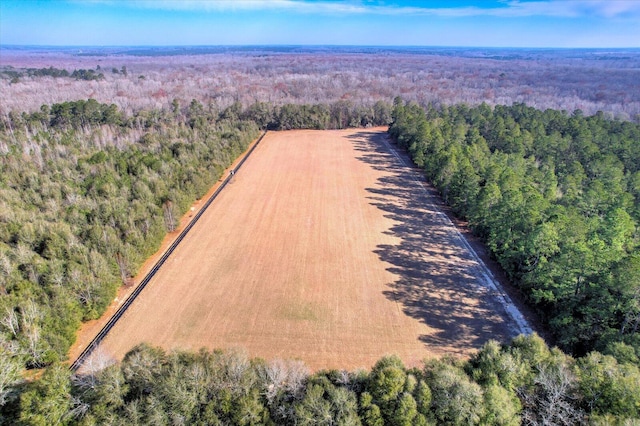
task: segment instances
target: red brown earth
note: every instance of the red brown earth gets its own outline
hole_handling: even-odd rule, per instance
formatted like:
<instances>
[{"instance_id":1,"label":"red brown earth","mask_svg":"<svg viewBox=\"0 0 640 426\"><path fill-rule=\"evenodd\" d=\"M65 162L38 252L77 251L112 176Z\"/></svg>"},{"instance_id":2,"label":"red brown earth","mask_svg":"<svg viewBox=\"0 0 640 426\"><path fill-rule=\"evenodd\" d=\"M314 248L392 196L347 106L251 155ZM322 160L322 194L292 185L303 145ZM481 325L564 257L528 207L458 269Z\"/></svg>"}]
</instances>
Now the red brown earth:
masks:
<instances>
[{"instance_id":1,"label":"red brown earth","mask_svg":"<svg viewBox=\"0 0 640 426\"><path fill-rule=\"evenodd\" d=\"M259 146L186 237L102 343L101 351L120 359L134 345L143 341L169 349L242 348L252 357L301 359L312 368L368 368L384 354L398 354L409 365L418 365L423 358L448 354L467 356L489 339L506 340L513 336L513 323L494 294L484 286L478 263L449 221L432 203L415 170L407 167L390 152L383 129L328 131L296 131L269 133Z\"/></svg>"}]
</instances>

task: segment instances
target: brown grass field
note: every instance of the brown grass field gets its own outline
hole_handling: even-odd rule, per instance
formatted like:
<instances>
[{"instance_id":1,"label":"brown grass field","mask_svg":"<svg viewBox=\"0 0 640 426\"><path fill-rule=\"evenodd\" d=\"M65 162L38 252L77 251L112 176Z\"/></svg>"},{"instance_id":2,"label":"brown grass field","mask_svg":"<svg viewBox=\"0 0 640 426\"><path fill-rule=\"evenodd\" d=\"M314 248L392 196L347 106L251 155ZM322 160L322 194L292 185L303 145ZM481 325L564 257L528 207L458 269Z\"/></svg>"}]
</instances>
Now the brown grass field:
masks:
<instances>
[{"instance_id":1,"label":"brown grass field","mask_svg":"<svg viewBox=\"0 0 640 426\"><path fill-rule=\"evenodd\" d=\"M294 131L269 133L102 343L102 351L120 359L134 345L143 341L169 349L242 348L252 357L302 359L310 368L368 368L384 354L397 354L409 365L418 365L423 358L447 353L466 356L490 338L505 340L514 335L509 318L493 293L481 284L477 264L452 227L431 204L430 195L419 182L417 173L399 162L384 142L384 129L330 131Z\"/></svg>"}]
</instances>

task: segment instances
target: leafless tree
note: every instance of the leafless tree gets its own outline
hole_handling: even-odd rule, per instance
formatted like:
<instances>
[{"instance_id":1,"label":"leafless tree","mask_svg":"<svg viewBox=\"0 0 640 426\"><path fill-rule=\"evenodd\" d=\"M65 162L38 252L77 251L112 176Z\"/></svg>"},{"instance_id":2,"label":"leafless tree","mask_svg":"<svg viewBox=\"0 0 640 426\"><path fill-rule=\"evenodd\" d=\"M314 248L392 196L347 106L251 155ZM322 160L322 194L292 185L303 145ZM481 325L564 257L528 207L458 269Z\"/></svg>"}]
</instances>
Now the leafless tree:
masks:
<instances>
[{"instance_id":1,"label":"leafless tree","mask_svg":"<svg viewBox=\"0 0 640 426\"><path fill-rule=\"evenodd\" d=\"M531 426L574 425L585 423L585 413L580 409L576 396L577 379L570 366L565 362L560 361L547 365L540 366L535 382L534 389L527 391L521 391L520 395L523 402L522 424Z\"/></svg>"},{"instance_id":2,"label":"leafless tree","mask_svg":"<svg viewBox=\"0 0 640 426\"><path fill-rule=\"evenodd\" d=\"M177 224L173 205L173 201L168 200L163 203L163 207L164 219L165 226L168 232L173 232L176 228Z\"/></svg>"},{"instance_id":3,"label":"leafless tree","mask_svg":"<svg viewBox=\"0 0 640 426\"><path fill-rule=\"evenodd\" d=\"M20 331L20 320L19 315L17 311L11 307L5 307L5 314L0 321L0 323L7 332L9 332L12 338L17 338Z\"/></svg>"},{"instance_id":4,"label":"leafless tree","mask_svg":"<svg viewBox=\"0 0 640 426\"><path fill-rule=\"evenodd\" d=\"M297 398L301 396L307 379L310 373L308 369L302 361L276 359L270 362L262 371L264 388L263 391L269 403L272 403L281 391L290 393L293 397Z\"/></svg>"},{"instance_id":5,"label":"leafless tree","mask_svg":"<svg viewBox=\"0 0 640 426\"><path fill-rule=\"evenodd\" d=\"M9 398L12 391L12 387L23 380L21 375L23 368L22 361L16 356L15 349L10 342L5 342L0 334L0 406L3 406Z\"/></svg>"},{"instance_id":6,"label":"leafless tree","mask_svg":"<svg viewBox=\"0 0 640 426\"><path fill-rule=\"evenodd\" d=\"M161 108L172 110L173 99L195 99L204 105L212 104L223 108L237 101L247 105L257 102L267 102L279 105L287 103L330 103L346 99L358 104L372 105L379 100L391 101L396 95L421 104L433 103L506 104L521 102L534 107L573 110L580 109L589 115L599 110L620 118L633 118L640 113L640 92L634 90L636 77L634 71L640 63L640 56L630 52L625 59L584 54L579 60L557 53L519 53L507 58L490 53L472 54L457 52L445 55L434 52L395 52L361 53L342 51L318 54L314 51L282 54L271 54L263 51L232 54L137 57L104 57L102 61L119 68L124 61L131 72L127 75L107 73L102 81L78 81L62 78L40 77L24 77L20 83L12 83L6 78L0 78L0 116L8 117L10 111L36 111L41 105L93 97L100 102L114 103L128 113L142 109ZM47 66L85 68L96 59L60 53L42 58L28 51L1 59L0 65L10 65L16 68ZM136 78L142 74L145 80Z\"/></svg>"},{"instance_id":7,"label":"leafless tree","mask_svg":"<svg viewBox=\"0 0 640 426\"><path fill-rule=\"evenodd\" d=\"M77 373L72 376L74 383L80 390L88 388L93 388L97 383L97 375L106 368L116 363L116 359L101 346L97 346L91 353L82 364Z\"/></svg>"},{"instance_id":8,"label":"leafless tree","mask_svg":"<svg viewBox=\"0 0 640 426\"><path fill-rule=\"evenodd\" d=\"M28 355L37 363L41 362L44 352L40 344L41 336L41 329L40 322L42 317L42 313L39 306L31 300L30 300L19 307L20 313L20 330L26 341L25 347L28 352Z\"/></svg>"},{"instance_id":9,"label":"leafless tree","mask_svg":"<svg viewBox=\"0 0 640 426\"><path fill-rule=\"evenodd\" d=\"M129 283L129 271L128 269L126 260L124 256L119 252L118 251L115 255L116 263L118 267L120 273L120 277L122 281L123 284L126 285Z\"/></svg>"}]
</instances>

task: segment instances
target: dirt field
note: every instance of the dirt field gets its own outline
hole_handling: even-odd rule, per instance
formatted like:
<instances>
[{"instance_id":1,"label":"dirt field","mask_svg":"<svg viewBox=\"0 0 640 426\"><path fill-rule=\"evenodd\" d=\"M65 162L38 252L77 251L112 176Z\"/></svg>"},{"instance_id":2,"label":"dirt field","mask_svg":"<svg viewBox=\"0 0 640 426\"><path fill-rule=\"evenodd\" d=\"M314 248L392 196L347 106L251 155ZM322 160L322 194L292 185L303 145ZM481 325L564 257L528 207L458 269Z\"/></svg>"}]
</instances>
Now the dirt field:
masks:
<instances>
[{"instance_id":1,"label":"dirt field","mask_svg":"<svg viewBox=\"0 0 640 426\"><path fill-rule=\"evenodd\" d=\"M396 353L410 366L426 357L448 353L466 355L490 338L505 339L513 335L511 321L493 294L481 282L479 266L445 217L433 208L428 195L412 170L406 167L388 150L383 129L332 131L296 131L269 133L228 185L102 343L102 350L120 359L134 344L144 341L170 349L244 348L251 357L303 359L312 369L369 367L384 354Z\"/></svg>"}]
</instances>

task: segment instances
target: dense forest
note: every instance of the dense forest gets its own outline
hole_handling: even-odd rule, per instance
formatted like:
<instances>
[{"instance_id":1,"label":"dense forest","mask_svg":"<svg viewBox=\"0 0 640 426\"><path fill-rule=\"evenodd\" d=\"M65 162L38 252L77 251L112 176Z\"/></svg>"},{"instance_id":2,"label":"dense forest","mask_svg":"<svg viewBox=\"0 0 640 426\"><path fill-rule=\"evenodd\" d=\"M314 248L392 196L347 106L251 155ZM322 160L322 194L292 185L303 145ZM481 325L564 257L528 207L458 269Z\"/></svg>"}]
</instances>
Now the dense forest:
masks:
<instances>
[{"instance_id":1,"label":"dense forest","mask_svg":"<svg viewBox=\"0 0 640 426\"><path fill-rule=\"evenodd\" d=\"M214 104L223 109L238 101L246 106L258 102L281 106L288 104L330 104L341 101L359 105L371 105L378 101L391 103L396 95L423 105L481 104L508 105L518 102L541 109L550 108L571 111L579 109L590 115L602 110L605 115L635 121L640 120L640 80L636 74L640 64L640 52L636 49L540 49L322 46L250 46L127 48L83 48L81 52L71 48L27 48L0 46L0 92L5 95L0 105L0 117L13 110L35 112L43 103L52 104L89 98L105 103L113 103L129 115L141 110L168 109L175 98L187 103L193 98L204 105ZM57 69L72 74L74 70L94 71L93 75L103 77L86 81L76 77L56 78Z\"/></svg>"},{"instance_id":2,"label":"dense forest","mask_svg":"<svg viewBox=\"0 0 640 426\"><path fill-rule=\"evenodd\" d=\"M470 361L458 361L450 358L427 360L422 368L407 369L398 358L391 356L380 359L370 371L322 371L310 375L301 362L291 361L248 359L243 353L202 350L198 353L177 352L167 353L160 349L142 345L131 350L121 363L109 365L93 373L72 375L65 366L55 365L49 368L39 380L24 387L19 403L3 407L6 418L12 424L37 425L65 424L74 425L156 424L233 425L353 425L377 426L448 425L568 425L581 424L606 425L631 425L640 413L640 371L622 351L615 352L619 358L594 352L576 361L556 349L550 350L538 336L519 337L506 346L490 341Z\"/></svg>"},{"instance_id":3,"label":"dense forest","mask_svg":"<svg viewBox=\"0 0 640 426\"><path fill-rule=\"evenodd\" d=\"M633 123L606 119L600 114L585 118L580 111L569 114L553 110L540 111L521 104L491 108L485 105L471 108L463 105L425 109L415 104L404 104L397 99L390 134L407 150L457 214L466 219L476 234L483 238L509 277L541 315L562 349L578 356L624 342L640 354L640 261L638 225L640 218L640 126Z\"/></svg>"},{"instance_id":4,"label":"dense forest","mask_svg":"<svg viewBox=\"0 0 640 426\"><path fill-rule=\"evenodd\" d=\"M17 70L12 67L7 67L1 70L0 71L0 76L10 78L11 84L15 84L20 82L20 78L29 77L47 77L60 78L69 77L78 80L92 81L93 80L100 80L104 79L104 74L100 72L100 68L98 65L97 70L89 69L76 69L70 73L65 69L59 69L51 66L47 68L29 68L22 70ZM113 71L116 75L120 72L118 69L114 68ZM122 69L126 74L126 66Z\"/></svg>"},{"instance_id":5,"label":"dense forest","mask_svg":"<svg viewBox=\"0 0 640 426\"><path fill-rule=\"evenodd\" d=\"M629 122L552 110L541 111L518 104L511 107L467 106L423 107L396 99L394 106L381 101L360 107L344 101L316 105L255 103L246 108L237 102L223 109L194 100L186 104L174 99L170 108L126 113L118 107L91 99L43 106L36 113L9 113L0 124L0 423L13 424L317 424L407 425L412 424L621 424L640 415L640 261L637 226L640 214L640 126ZM407 369L395 357L381 359L370 372L327 371L311 375L297 362L249 360L246 356L224 352L168 353L145 346L134 348L121 363L73 375L62 363L81 321L98 317L112 299L118 286L125 284L194 200L203 195L231 162L241 154L262 129L365 127L390 124L390 134L407 150L452 207L486 242L513 282L540 313L561 348L576 358L551 349L537 336L519 337L509 344L489 343L469 361L446 359L427 361L423 369ZM23 382L23 368L45 368L40 379Z\"/></svg>"}]
</instances>

